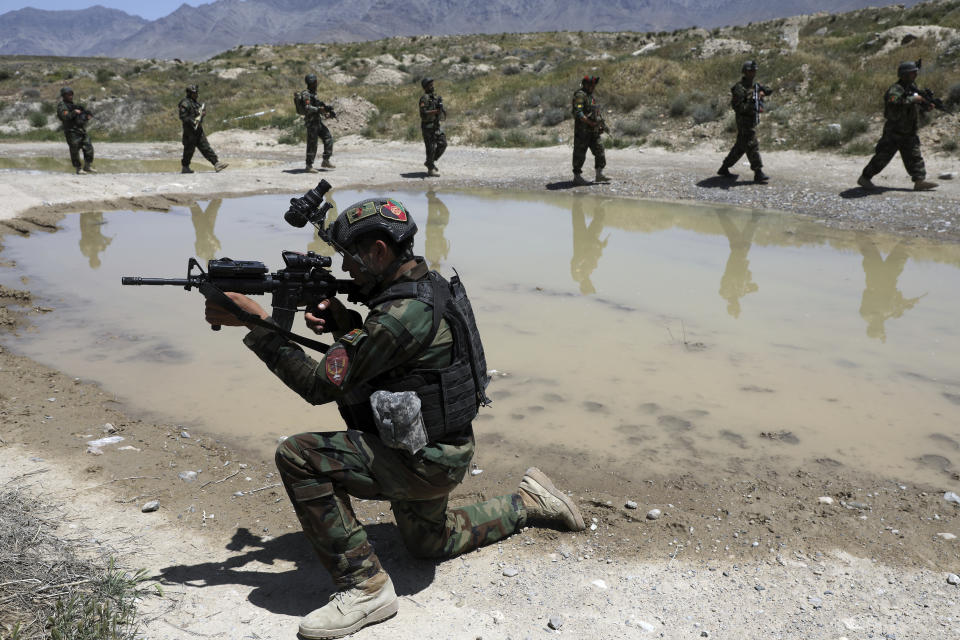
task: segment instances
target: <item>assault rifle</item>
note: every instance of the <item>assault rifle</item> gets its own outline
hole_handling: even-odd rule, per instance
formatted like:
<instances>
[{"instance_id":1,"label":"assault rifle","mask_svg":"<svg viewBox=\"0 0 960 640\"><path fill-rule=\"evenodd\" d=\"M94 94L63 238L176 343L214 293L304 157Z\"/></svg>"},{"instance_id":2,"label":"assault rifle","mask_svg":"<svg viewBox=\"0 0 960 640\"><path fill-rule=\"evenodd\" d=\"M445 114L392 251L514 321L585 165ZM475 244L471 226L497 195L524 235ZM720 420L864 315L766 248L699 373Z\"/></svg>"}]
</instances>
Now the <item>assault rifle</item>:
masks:
<instances>
[{"instance_id":1,"label":"assault rifle","mask_svg":"<svg viewBox=\"0 0 960 640\"><path fill-rule=\"evenodd\" d=\"M192 123L195 130L199 129L202 120L205 114L205 103L202 103L200 106L198 115L193 119Z\"/></svg>"},{"instance_id":2,"label":"assault rifle","mask_svg":"<svg viewBox=\"0 0 960 640\"><path fill-rule=\"evenodd\" d=\"M285 268L270 273L263 262L225 258L209 260L205 272L195 258L189 258L186 278L147 278L136 276L122 276L122 285L147 286L181 286L188 291L195 288L210 301L228 310L245 322L273 330L290 340L325 353L328 345L292 333L291 328L298 310L313 310L318 303L339 293L348 294L348 300L356 301L358 291L354 281L336 279L329 269L333 259L310 252L282 251ZM332 204L323 202L323 195L332 187L322 179L317 187L307 192L304 197L291 199L291 206L285 217L292 225L302 227L309 221L320 220L321 227ZM273 319L275 324L244 311L223 292L234 292L249 295L272 294ZM220 325L214 325L212 330L220 330Z\"/></svg>"},{"instance_id":3,"label":"assault rifle","mask_svg":"<svg viewBox=\"0 0 960 640\"><path fill-rule=\"evenodd\" d=\"M924 98L925 102L938 110L948 113L952 113L952 110L948 109L942 99L937 97L936 98L931 88L927 88L923 89L918 89L917 94Z\"/></svg>"},{"instance_id":4,"label":"assault rifle","mask_svg":"<svg viewBox=\"0 0 960 640\"><path fill-rule=\"evenodd\" d=\"M753 91L753 97L755 112L755 124L759 123L760 116L759 114L764 111L764 104L763 97L771 94L773 90L768 87L754 82ZM763 92L764 96L759 95Z\"/></svg>"}]
</instances>

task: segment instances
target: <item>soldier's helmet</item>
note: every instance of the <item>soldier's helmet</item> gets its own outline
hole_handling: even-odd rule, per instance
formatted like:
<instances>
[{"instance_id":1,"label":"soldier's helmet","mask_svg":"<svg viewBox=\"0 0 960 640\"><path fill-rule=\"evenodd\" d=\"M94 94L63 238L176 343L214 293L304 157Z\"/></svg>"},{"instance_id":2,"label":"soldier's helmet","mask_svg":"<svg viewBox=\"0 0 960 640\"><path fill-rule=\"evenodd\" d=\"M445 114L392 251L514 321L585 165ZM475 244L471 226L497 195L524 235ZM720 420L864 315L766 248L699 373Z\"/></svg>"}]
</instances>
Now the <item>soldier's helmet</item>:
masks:
<instances>
[{"instance_id":1,"label":"soldier's helmet","mask_svg":"<svg viewBox=\"0 0 960 640\"><path fill-rule=\"evenodd\" d=\"M740 71L744 72L752 70L755 71L758 69L758 63L754 60L746 60L743 64Z\"/></svg>"},{"instance_id":2,"label":"soldier's helmet","mask_svg":"<svg viewBox=\"0 0 960 640\"><path fill-rule=\"evenodd\" d=\"M65 86L60 89L60 93L61 97L65 97L66 96L74 93L73 89L69 86Z\"/></svg>"},{"instance_id":3,"label":"soldier's helmet","mask_svg":"<svg viewBox=\"0 0 960 640\"><path fill-rule=\"evenodd\" d=\"M381 197L362 200L347 207L330 226L328 233L338 249L349 250L356 246L358 239L374 231L383 231L401 247L412 242L417 229L416 224L403 204L395 199Z\"/></svg>"},{"instance_id":4,"label":"soldier's helmet","mask_svg":"<svg viewBox=\"0 0 960 640\"><path fill-rule=\"evenodd\" d=\"M316 75L312 73L306 75L304 79L306 84L309 86L316 85L318 81L318 79Z\"/></svg>"},{"instance_id":5,"label":"soldier's helmet","mask_svg":"<svg viewBox=\"0 0 960 640\"><path fill-rule=\"evenodd\" d=\"M190 84L192 85L187 85L185 89L187 94L196 93L198 92L198 85L194 84Z\"/></svg>"},{"instance_id":6,"label":"soldier's helmet","mask_svg":"<svg viewBox=\"0 0 960 640\"><path fill-rule=\"evenodd\" d=\"M432 77L424 77L421 81L421 85L423 89L426 89L428 85L432 84L434 81Z\"/></svg>"},{"instance_id":7,"label":"soldier's helmet","mask_svg":"<svg viewBox=\"0 0 960 640\"><path fill-rule=\"evenodd\" d=\"M595 87L598 83L600 79L599 76L584 76L581 81L581 86L591 85Z\"/></svg>"},{"instance_id":8,"label":"soldier's helmet","mask_svg":"<svg viewBox=\"0 0 960 640\"><path fill-rule=\"evenodd\" d=\"M910 73L920 71L915 61L905 61L900 63L897 70L898 78Z\"/></svg>"}]
</instances>

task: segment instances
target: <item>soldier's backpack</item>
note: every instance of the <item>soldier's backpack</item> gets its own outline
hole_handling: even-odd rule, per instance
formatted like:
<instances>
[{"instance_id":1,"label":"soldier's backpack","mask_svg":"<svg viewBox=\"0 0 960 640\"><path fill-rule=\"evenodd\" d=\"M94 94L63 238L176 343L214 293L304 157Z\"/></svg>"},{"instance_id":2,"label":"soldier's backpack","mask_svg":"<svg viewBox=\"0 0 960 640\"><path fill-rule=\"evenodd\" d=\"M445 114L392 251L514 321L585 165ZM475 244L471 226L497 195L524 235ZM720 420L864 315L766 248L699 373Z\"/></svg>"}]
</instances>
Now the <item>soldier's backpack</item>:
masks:
<instances>
[{"instance_id":1,"label":"soldier's backpack","mask_svg":"<svg viewBox=\"0 0 960 640\"><path fill-rule=\"evenodd\" d=\"M304 96L304 92L294 92L294 98L293 96L296 112L299 115L306 115L306 108Z\"/></svg>"}]
</instances>

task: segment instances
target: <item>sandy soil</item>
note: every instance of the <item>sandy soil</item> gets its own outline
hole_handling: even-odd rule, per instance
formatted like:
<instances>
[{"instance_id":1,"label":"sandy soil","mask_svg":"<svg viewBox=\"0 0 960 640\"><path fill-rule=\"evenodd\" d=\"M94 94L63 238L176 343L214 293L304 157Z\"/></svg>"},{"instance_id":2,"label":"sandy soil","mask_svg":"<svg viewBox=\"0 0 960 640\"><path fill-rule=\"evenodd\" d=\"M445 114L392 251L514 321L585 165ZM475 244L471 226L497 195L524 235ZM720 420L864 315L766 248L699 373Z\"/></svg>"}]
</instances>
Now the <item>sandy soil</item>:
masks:
<instances>
[{"instance_id":1,"label":"sandy soil","mask_svg":"<svg viewBox=\"0 0 960 640\"><path fill-rule=\"evenodd\" d=\"M525 466L536 463L569 491L596 527L578 535L539 527L460 558L434 564L415 560L401 547L386 503L361 502L356 505L403 599L398 617L357 634L365 638L537 638L557 633L573 637L622 638L956 638L960 624L957 587L947 584L947 572L960 573L960 538L960 524L956 506L943 500L944 490L960 491L960 480L945 478L943 486L908 486L875 470L840 469L829 459L790 469L765 460L733 459L656 478L643 473L641 460L627 469L547 446L519 453L478 430L481 474L468 479L452 497L458 503L512 491ZM124 565L149 569L164 586L165 597L145 600L145 638L293 638L298 617L325 602L332 586L304 540L270 461L224 440L179 427L174 407L166 423L147 422L99 386L49 369L16 354L16 331L30 330L31 293L0 288L0 383L0 482L20 487L62 507L64 531L94 544L115 548ZM723 151L706 147L695 153L673 154L659 150L614 150L608 154L610 186L577 187L616 196L712 201L801 213L829 225L958 240L960 184L948 181L936 192L914 194L901 167L892 166L875 181L897 187L874 195L851 187L865 159L791 153L765 154L771 184L727 183L711 177ZM103 174L88 176L17 171L3 173L0 230L10 234L53 229L63 211L167 207L207 197L270 192L300 194L323 176L337 187L424 188L420 145L338 140L335 170L320 175L299 173L301 148L272 145L270 136L252 132L225 132L210 140L224 159L258 159L277 163L266 167L191 174ZM429 181L446 189L484 187L528 190L569 189L569 149L501 150L453 148L441 162L442 176ZM177 157L179 145L97 144L99 158ZM61 144L20 143L1 146L7 157L66 153ZM88 453L86 442L114 431L126 440L97 454ZM932 174L955 169L956 161L927 157ZM141 514L140 505L159 499L160 511ZM185 470L202 470L192 482L178 477ZM663 511L659 520L644 517L652 507ZM563 620L558 632L547 627L550 618Z\"/></svg>"}]
</instances>

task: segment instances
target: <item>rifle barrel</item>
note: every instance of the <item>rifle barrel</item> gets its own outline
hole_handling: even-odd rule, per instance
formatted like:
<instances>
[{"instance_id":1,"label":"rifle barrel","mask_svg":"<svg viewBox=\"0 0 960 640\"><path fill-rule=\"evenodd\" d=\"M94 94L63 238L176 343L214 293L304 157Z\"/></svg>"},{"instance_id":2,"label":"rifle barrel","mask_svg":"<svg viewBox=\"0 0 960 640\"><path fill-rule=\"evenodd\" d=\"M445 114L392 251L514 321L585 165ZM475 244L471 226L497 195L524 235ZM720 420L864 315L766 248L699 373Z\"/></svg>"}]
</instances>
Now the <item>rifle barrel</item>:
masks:
<instances>
[{"instance_id":1,"label":"rifle barrel","mask_svg":"<svg viewBox=\"0 0 960 640\"><path fill-rule=\"evenodd\" d=\"M189 279L148 278L132 276L123 276L121 285L133 285L137 286L144 285L158 285L181 286L196 285L197 283Z\"/></svg>"}]
</instances>

